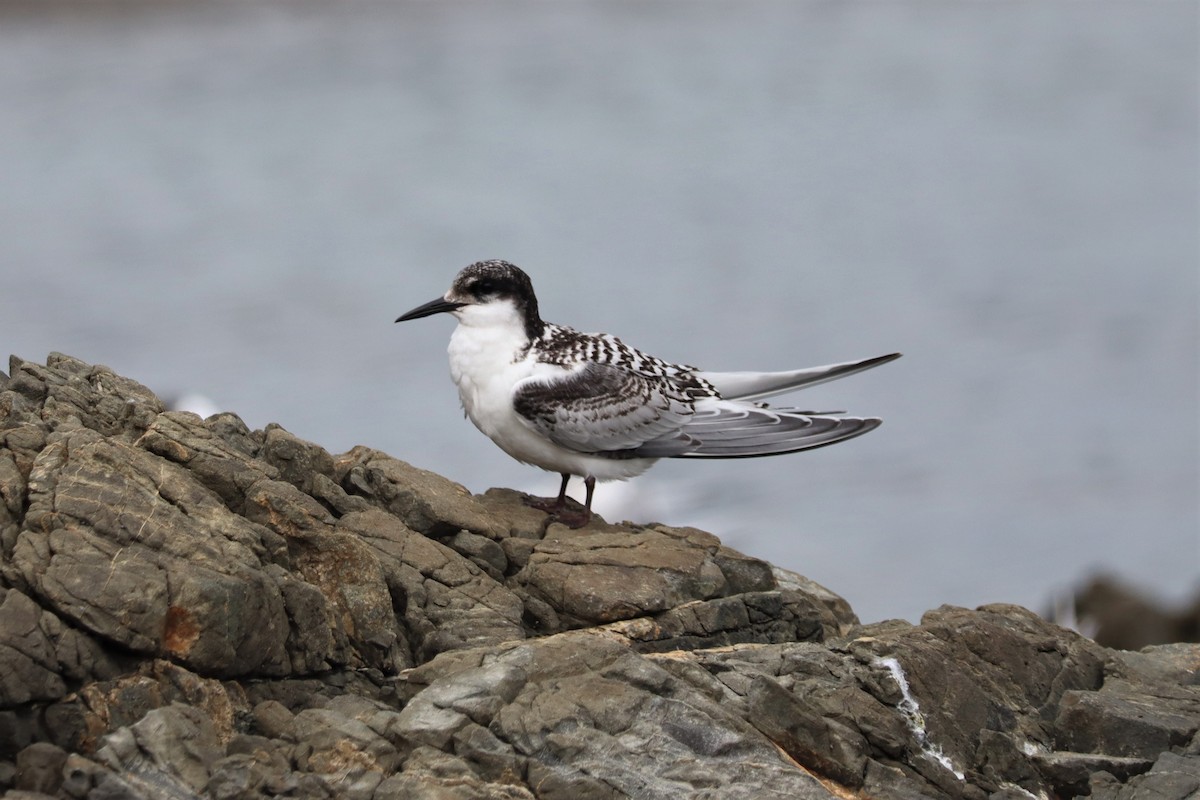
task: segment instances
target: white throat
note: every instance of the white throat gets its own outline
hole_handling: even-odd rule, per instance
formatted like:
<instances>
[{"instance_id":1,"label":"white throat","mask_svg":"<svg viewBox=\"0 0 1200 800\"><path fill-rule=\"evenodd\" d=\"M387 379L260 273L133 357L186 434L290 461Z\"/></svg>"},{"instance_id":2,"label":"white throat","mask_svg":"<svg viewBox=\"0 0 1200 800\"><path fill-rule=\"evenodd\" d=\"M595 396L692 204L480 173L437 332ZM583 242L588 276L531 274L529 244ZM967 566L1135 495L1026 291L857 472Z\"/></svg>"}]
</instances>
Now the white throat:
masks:
<instances>
[{"instance_id":1,"label":"white throat","mask_svg":"<svg viewBox=\"0 0 1200 800\"><path fill-rule=\"evenodd\" d=\"M523 357L528 351L529 340L525 331L524 320L510 300L464 306L452 312L459 322L450 339L448 350L451 375L458 388L464 410L476 425L489 434L486 419L502 410L498 406L503 404L511 408L511 389L516 382L529 375L530 365Z\"/></svg>"},{"instance_id":2,"label":"white throat","mask_svg":"<svg viewBox=\"0 0 1200 800\"><path fill-rule=\"evenodd\" d=\"M523 345L527 342L524 317L511 300L503 299L481 304L474 303L462 306L451 313L457 318L460 327L466 327L492 330L498 335L517 335L523 340Z\"/></svg>"}]
</instances>

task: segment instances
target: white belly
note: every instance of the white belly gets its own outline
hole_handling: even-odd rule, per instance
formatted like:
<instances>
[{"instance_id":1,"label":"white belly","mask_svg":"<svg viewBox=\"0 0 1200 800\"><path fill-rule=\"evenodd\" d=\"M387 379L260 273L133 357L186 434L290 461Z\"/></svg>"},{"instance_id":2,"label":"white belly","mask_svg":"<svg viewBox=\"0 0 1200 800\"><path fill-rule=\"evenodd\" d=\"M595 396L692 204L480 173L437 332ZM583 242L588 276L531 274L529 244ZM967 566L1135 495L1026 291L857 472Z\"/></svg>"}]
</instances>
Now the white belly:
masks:
<instances>
[{"instance_id":1,"label":"white belly","mask_svg":"<svg viewBox=\"0 0 1200 800\"><path fill-rule=\"evenodd\" d=\"M451 375L457 387L464 410L475 426L513 458L554 472L593 477L599 480L621 480L641 474L653 464L656 459L615 459L579 453L556 444L539 433L517 414L513 406L514 387L526 378L563 374L563 368L518 357L525 343L522 337L505 335L494 328L473 327L460 324L452 334L448 350Z\"/></svg>"}]
</instances>

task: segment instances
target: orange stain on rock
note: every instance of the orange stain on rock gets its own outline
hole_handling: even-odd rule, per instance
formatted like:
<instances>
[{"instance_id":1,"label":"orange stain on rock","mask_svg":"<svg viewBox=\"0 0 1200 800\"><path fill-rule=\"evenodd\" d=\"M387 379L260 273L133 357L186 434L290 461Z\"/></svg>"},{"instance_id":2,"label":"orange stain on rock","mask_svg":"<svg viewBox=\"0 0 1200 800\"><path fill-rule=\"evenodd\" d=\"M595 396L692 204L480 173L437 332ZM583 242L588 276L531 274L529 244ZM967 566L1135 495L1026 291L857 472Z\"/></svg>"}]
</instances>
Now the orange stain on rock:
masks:
<instances>
[{"instance_id":1,"label":"orange stain on rock","mask_svg":"<svg viewBox=\"0 0 1200 800\"><path fill-rule=\"evenodd\" d=\"M177 606L170 606L167 611L163 639L165 649L173 655L180 657L186 656L200 636L200 629L192 615L187 609Z\"/></svg>"}]
</instances>

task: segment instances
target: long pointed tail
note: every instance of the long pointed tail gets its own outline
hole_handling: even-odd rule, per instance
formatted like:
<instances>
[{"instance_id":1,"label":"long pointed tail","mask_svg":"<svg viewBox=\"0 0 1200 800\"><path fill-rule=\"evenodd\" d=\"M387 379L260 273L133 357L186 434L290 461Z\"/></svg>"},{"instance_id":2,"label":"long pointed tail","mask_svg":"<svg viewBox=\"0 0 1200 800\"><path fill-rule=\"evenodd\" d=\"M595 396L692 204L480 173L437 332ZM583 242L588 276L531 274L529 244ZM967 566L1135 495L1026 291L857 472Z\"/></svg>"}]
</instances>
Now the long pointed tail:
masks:
<instances>
[{"instance_id":1,"label":"long pointed tail","mask_svg":"<svg viewBox=\"0 0 1200 800\"><path fill-rule=\"evenodd\" d=\"M900 352L853 362L847 362L789 371L773 372L698 372L697 376L713 384L724 399L745 400L757 400L841 378L872 368L899 358Z\"/></svg>"}]
</instances>

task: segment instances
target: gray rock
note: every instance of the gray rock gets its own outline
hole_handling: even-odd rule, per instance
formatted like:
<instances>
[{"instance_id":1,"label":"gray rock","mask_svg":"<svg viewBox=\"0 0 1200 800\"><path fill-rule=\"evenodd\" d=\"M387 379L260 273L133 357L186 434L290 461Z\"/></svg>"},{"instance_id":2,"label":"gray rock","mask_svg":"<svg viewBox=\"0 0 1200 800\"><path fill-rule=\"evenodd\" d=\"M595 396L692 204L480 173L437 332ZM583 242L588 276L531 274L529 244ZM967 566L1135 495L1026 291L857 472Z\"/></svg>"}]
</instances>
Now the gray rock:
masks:
<instances>
[{"instance_id":1,"label":"gray rock","mask_svg":"<svg viewBox=\"0 0 1200 800\"><path fill-rule=\"evenodd\" d=\"M515 581L531 594L550 604L563 616L578 620L578 624L610 622L662 612L688 602L724 596L751 588L760 590L775 588L769 568L751 569L752 559L738 558L721 548L714 536L690 529L659 528L592 533L588 530L571 532L567 538L542 540L534 549ZM726 571L735 579L731 584Z\"/></svg>"},{"instance_id":2,"label":"gray rock","mask_svg":"<svg viewBox=\"0 0 1200 800\"><path fill-rule=\"evenodd\" d=\"M269 739L282 739L295 742L294 716L291 711L276 700L267 700L256 705L252 712L255 729Z\"/></svg>"},{"instance_id":3,"label":"gray rock","mask_svg":"<svg viewBox=\"0 0 1200 800\"><path fill-rule=\"evenodd\" d=\"M635 652L626 641L602 632L580 631L507 646L481 671L469 653L449 653L414 671L412 679L419 682L433 675L439 676L410 700L409 708L421 707L429 692L443 708L470 697L467 708L478 708L479 685L505 687L498 696L513 695L492 715L488 730L518 757L512 764L525 764L528 786L538 786L538 794L574 791L586 796L665 796L702 790L709 796L823 797L826 793L814 779L788 766L774 745L712 699ZM471 733L467 712L461 712L451 740L466 741Z\"/></svg>"},{"instance_id":4,"label":"gray rock","mask_svg":"<svg viewBox=\"0 0 1200 800\"><path fill-rule=\"evenodd\" d=\"M688 602L660 613L611 624L609 628L638 643L638 648L646 652L661 652L719 647L743 643L776 643L802 641L821 641L842 627L827 607L814 601L810 595L792 591L751 592L709 600Z\"/></svg>"},{"instance_id":5,"label":"gray rock","mask_svg":"<svg viewBox=\"0 0 1200 800\"><path fill-rule=\"evenodd\" d=\"M93 754L100 745L104 735L135 724L151 711L174 704L201 709L223 738L230 736L236 719L245 713L248 706L240 686L200 677L183 668L164 661L153 661L142 664L137 671L113 680L88 683L78 691L47 707L42 715L48 739L71 751Z\"/></svg>"},{"instance_id":6,"label":"gray rock","mask_svg":"<svg viewBox=\"0 0 1200 800\"><path fill-rule=\"evenodd\" d=\"M1103 772L1123 781L1151 770L1154 762L1143 759L1087 753L1053 752L1044 754L1034 753L1033 759L1034 764L1058 794L1073 795L1090 794L1089 784L1091 776Z\"/></svg>"},{"instance_id":7,"label":"gray rock","mask_svg":"<svg viewBox=\"0 0 1200 800\"><path fill-rule=\"evenodd\" d=\"M746 700L747 715L760 731L797 761L819 774L846 786L856 788L862 786L869 750L868 741L859 731L823 713L822 709L805 703L770 678L760 676L752 682Z\"/></svg>"},{"instance_id":8,"label":"gray rock","mask_svg":"<svg viewBox=\"0 0 1200 800\"><path fill-rule=\"evenodd\" d=\"M1147 647L1138 652L1124 651L1111 651L1107 669L1112 676L1138 683L1159 684L1200 685L1200 666L1196 661L1196 648L1194 643L1181 642L1173 644Z\"/></svg>"},{"instance_id":9,"label":"gray rock","mask_svg":"<svg viewBox=\"0 0 1200 800\"><path fill-rule=\"evenodd\" d=\"M410 700L400 714L398 732L415 742L442 749L462 730L472 723L479 727L488 725L497 712L514 698L526 680L525 672L518 666L501 662L455 672L451 679L438 680L424 688Z\"/></svg>"},{"instance_id":10,"label":"gray rock","mask_svg":"<svg viewBox=\"0 0 1200 800\"><path fill-rule=\"evenodd\" d=\"M444 540L444 544L470 560L483 570L494 580L503 581L508 568L508 560L503 547L491 539L463 530Z\"/></svg>"},{"instance_id":11,"label":"gray rock","mask_svg":"<svg viewBox=\"0 0 1200 800\"><path fill-rule=\"evenodd\" d=\"M68 755L61 771L62 781L60 788L60 795L79 800L88 796L96 785L111 774L100 765L93 761L78 754L73 753Z\"/></svg>"},{"instance_id":12,"label":"gray rock","mask_svg":"<svg viewBox=\"0 0 1200 800\"><path fill-rule=\"evenodd\" d=\"M149 389L135 381L117 375L106 367L90 365L60 353L51 353L44 367L15 357L10 358L10 378L3 393L15 395L0 407L17 410L16 414L9 412L7 416L17 417L17 421L40 421L52 430L62 426L80 425L108 436L133 437L146 428L154 417L166 408ZM19 413L27 409L36 413Z\"/></svg>"},{"instance_id":13,"label":"gray rock","mask_svg":"<svg viewBox=\"0 0 1200 800\"><path fill-rule=\"evenodd\" d=\"M0 706L10 707L34 700L57 699L66 693L65 682L59 674L53 644L42 625L44 615L40 607L25 595L14 589L0 589L0 662Z\"/></svg>"},{"instance_id":14,"label":"gray rock","mask_svg":"<svg viewBox=\"0 0 1200 800\"><path fill-rule=\"evenodd\" d=\"M1124 784L1107 772L1101 772L1094 775L1090 784L1091 796L1096 800L1188 800L1200 796L1200 753L1180 754L1165 751L1157 760L1148 773L1134 777Z\"/></svg>"},{"instance_id":15,"label":"gray rock","mask_svg":"<svg viewBox=\"0 0 1200 800\"><path fill-rule=\"evenodd\" d=\"M1121 679L1109 679L1098 692L1070 691L1063 697L1055 723L1056 742L1060 748L1074 751L1154 760L1160 753L1187 745L1200 729L1200 687L1163 685L1142 687Z\"/></svg>"},{"instance_id":16,"label":"gray rock","mask_svg":"<svg viewBox=\"0 0 1200 800\"><path fill-rule=\"evenodd\" d=\"M342 485L352 494L361 495L399 519L410 529L436 537L452 535L462 528L490 538L499 538L507 534L464 487L434 473L417 468L379 452L359 446L337 459L336 469Z\"/></svg>"},{"instance_id":17,"label":"gray rock","mask_svg":"<svg viewBox=\"0 0 1200 800\"><path fill-rule=\"evenodd\" d=\"M509 784L519 783L527 769L527 759L517 754L513 747L499 738L487 728L470 721L453 734L453 751L471 766L472 771L487 781Z\"/></svg>"},{"instance_id":18,"label":"gray rock","mask_svg":"<svg viewBox=\"0 0 1200 800\"><path fill-rule=\"evenodd\" d=\"M839 627L838 633L845 635L851 627L858 625L860 621L846 600L810 578L772 565L771 570L777 586L782 590L792 591L805 595L813 602L824 606L838 623Z\"/></svg>"},{"instance_id":19,"label":"gray rock","mask_svg":"<svg viewBox=\"0 0 1200 800\"><path fill-rule=\"evenodd\" d=\"M476 498L481 506L507 531L506 539L502 543L513 540L540 540L545 536L547 528L551 520L547 514L528 505L525 501L529 496L511 489L492 488Z\"/></svg>"},{"instance_id":20,"label":"gray rock","mask_svg":"<svg viewBox=\"0 0 1200 800\"><path fill-rule=\"evenodd\" d=\"M374 510L345 515L338 522L338 528L357 537L371 547L377 559L392 597L388 610L403 617L417 661L424 661L446 650L524 638L522 602L512 591L490 577L472 562L446 546L416 533L388 513Z\"/></svg>"},{"instance_id":21,"label":"gray rock","mask_svg":"<svg viewBox=\"0 0 1200 800\"><path fill-rule=\"evenodd\" d=\"M176 779L197 794L207 786L212 767L224 753L211 719L200 709L180 704L173 704L163 708L154 709L133 725L111 733L97 755L111 767L118 770L130 769L141 776L162 775Z\"/></svg>"},{"instance_id":22,"label":"gray rock","mask_svg":"<svg viewBox=\"0 0 1200 800\"><path fill-rule=\"evenodd\" d=\"M63 770L68 758L67 751L50 743L40 742L29 745L16 755L16 771L12 785L18 790L52 795L58 792L63 783Z\"/></svg>"},{"instance_id":23,"label":"gray rock","mask_svg":"<svg viewBox=\"0 0 1200 800\"><path fill-rule=\"evenodd\" d=\"M317 775L339 796L353 798L370 797L376 787L395 767L401 757L396 748L364 722L334 707L318 709L306 709L295 716L292 726L297 743L292 756L298 771Z\"/></svg>"},{"instance_id":24,"label":"gray rock","mask_svg":"<svg viewBox=\"0 0 1200 800\"><path fill-rule=\"evenodd\" d=\"M26 584L58 614L101 640L152 656L170 655L200 669L221 674L242 674L249 671L280 672L285 664L282 601L277 587L262 574L258 538L252 524L232 513L191 480L187 472L134 447L103 438L91 430L79 429L52 437L31 470L29 510L11 558Z\"/></svg>"},{"instance_id":25,"label":"gray rock","mask_svg":"<svg viewBox=\"0 0 1200 800\"><path fill-rule=\"evenodd\" d=\"M525 785L503 781L492 781L479 777L463 759L432 748L421 747L416 749L405 763L403 772L388 778L380 784L375 793L376 800L533 800L535 794ZM540 798L546 796L540 790L536 796Z\"/></svg>"},{"instance_id":26,"label":"gray rock","mask_svg":"<svg viewBox=\"0 0 1200 800\"><path fill-rule=\"evenodd\" d=\"M142 385L66 356L52 355L44 366L16 359L0 389L0 789L70 798L488 798L822 798L856 794L881 800L1091 795L1099 800L1183 798L1200 790L1200 644L1115 652L1012 606L936 609L916 625L895 621L862 626L844 600L813 581L725 548L715 536L692 529L602 521L570 531L507 489L472 498L462 486L364 447L336 457L275 425L253 432L233 413L201 418L169 410Z\"/></svg>"}]
</instances>

